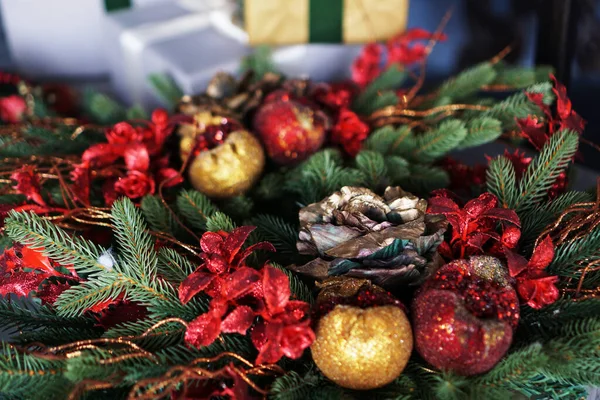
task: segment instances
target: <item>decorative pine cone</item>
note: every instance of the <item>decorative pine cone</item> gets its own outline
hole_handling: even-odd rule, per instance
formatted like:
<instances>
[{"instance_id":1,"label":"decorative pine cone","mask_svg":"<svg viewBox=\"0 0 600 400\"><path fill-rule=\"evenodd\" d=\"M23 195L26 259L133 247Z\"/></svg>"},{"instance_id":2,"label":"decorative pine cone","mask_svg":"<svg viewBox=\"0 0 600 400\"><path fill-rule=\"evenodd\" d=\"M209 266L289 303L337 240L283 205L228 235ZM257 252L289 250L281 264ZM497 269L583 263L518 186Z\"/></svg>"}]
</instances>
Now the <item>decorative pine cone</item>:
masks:
<instances>
[{"instance_id":1,"label":"decorative pine cone","mask_svg":"<svg viewBox=\"0 0 600 400\"><path fill-rule=\"evenodd\" d=\"M365 188L353 187L345 187L318 203L312 204L300 210L300 230L297 248L301 254L318 256L303 266L289 266L293 270L320 280L333 276L344 276L368 279L389 291L402 284L419 284L438 269L443 263L437 252L437 248L443 239L446 223L445 219L425 214L427 202L397 187L388 187L382 197Z\"/></svg>"}]
</instances>

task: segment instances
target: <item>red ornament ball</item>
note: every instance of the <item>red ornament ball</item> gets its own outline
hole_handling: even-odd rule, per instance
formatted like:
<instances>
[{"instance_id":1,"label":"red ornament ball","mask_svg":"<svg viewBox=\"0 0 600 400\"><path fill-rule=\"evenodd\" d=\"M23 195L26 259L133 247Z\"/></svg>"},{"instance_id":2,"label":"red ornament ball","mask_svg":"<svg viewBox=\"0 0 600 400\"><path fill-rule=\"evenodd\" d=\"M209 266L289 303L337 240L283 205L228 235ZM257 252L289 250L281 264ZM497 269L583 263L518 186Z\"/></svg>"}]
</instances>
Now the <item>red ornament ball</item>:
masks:
<instances>
[{"instance_id":1,"label":"red ornament ball","mask_svg":"<svg viewBox=\"0 0 600 400\"><path fill-rule=\"evenodd\" d=\"M260 106L254 118L254 130L261 138L269 156L277 163L283 165L296 163L305 159L322 147L329 124L326 115L316 107L293 100L286 96L278 96Z\"/></svg>"},{"instance_id":2,"label":"red ornament ball","mask_svg":"<svg viewBox=\"0 0 600 400\"><path fill-rule=\"evenodd\" d=\"M486 372L496 365L509 348L519 319L519 305L516 290L509 284L507 272L498 259L487 256L474 256L466 260L457 260L445 265L421 287L412 304L415 339L415 346L420 355L429 363L439 369L450 370L458 374L467 376Z\"/></svg>"}]
</instances>

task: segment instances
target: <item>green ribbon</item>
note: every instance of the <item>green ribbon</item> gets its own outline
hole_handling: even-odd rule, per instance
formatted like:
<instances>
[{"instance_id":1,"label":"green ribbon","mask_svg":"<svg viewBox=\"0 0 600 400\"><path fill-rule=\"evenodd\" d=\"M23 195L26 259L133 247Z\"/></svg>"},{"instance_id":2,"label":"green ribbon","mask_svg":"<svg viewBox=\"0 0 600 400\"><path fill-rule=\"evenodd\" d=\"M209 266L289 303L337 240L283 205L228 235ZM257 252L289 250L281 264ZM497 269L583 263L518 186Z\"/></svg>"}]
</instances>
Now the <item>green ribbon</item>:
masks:
<instances>
[{"instance_id":1,"label":"green ribbon","mask_svg":"<svg viewBox=\"0 0 600 400\"><path fill-rule=\"evenodd\" d=\"M109 12L123 9L127 9L131 7L132 0L104 0L105 8L107 12Z\"/></svg>"},{"instance_id":2,"label":"green ribbon","mask_svg":"<svg viewBox=\"0 0 600 400\"><path fill-rule=\"evenodd\" d=\"M343 6L344 0L309 0L309 42L318 43L341 43L343 40L342 36Z\"/></svg>"}]
</instances>

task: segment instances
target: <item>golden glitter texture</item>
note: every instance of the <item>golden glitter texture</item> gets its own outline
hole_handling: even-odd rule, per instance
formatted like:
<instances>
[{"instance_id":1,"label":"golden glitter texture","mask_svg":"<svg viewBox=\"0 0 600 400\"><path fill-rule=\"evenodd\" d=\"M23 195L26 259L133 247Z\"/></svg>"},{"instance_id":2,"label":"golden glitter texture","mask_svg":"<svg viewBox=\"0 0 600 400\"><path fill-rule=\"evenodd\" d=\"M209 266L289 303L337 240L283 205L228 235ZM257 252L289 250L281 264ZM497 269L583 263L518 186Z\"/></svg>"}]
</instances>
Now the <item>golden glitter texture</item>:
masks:
<instances>
[{"instance_id":1,"label":"golden glitter texture","mask_svg":"<svg viewBox=\"0 0 600 400\"><path fill-rule=\"evenodd\" d=\"M260 143L256 137L247 131L240 130L232 132L228 135L224 142L213 149L201 152L189 165L189 178L194 188L210 197L219 198L226 198L240 195L252 187L263 171L265 160L264 152ZM180 145L180 152L184 160L191 150L192 142L183 139Z\"/></svg>"},{"instance_id":2,"label":"golden glitter texture","mask_svg":"<svg viewBox=\"0 0 600 400\"><path fill-rule=\"evenodd\" d=\"M365 309L339 305L319 321L315 341L311 347L313 359L323 374L340 386L352 389L361 390L373 389L386 385L398 377L405 367L411 354L413 346L412 330L406 315L399 307L390 305Z\"/></svg>"}]
</instances>

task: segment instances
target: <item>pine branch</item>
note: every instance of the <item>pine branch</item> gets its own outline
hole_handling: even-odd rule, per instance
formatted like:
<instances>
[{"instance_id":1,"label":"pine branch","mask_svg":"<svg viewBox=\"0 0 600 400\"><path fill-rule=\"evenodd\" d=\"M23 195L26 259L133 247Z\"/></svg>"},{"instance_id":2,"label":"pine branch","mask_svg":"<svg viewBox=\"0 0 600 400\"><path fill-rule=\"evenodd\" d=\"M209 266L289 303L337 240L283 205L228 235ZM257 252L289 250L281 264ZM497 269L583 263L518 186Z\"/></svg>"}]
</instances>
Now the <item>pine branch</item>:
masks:
<instances>
[{"instance_id":1,"label":"pine branch","mask_svg":"<svg viewBox=\"0 0 600 400\"><path fill-rule=\"evenodd\" d=\"M361 92L355 100L352 106L353 110L362 115L367 115L378 109L372 106L375 105L379 108L382 104L386 104L391 100L391 96L387 94L384 95L385 101L377 99L381 96L381 93L399 87L404 81L407 75L406 73L399 64L392 64Z\"/></svg>"},{"instance_id":2,"label":"pine branch","mask_svg":"<svg viewBox=\"0 0 600 400\"><path fill-rule=\"evenodd\" d=\"M501 62L494 65L498 75L491 84L508 86L515 89L522 89L540 82L548 81L549 77L549 74L553 72L553 68L549 66L535 66L535 68L514 66L509 66Z\"/></svg>"},{"instance_id":3,"label":"pine branch","mask_svg":"<svg viewBox=\"0 0 600 400\"><path fill-rule=\"evenodd\" d=\"M427 165L411 164L409 169L411 173L404 179L400 180L400 184L404 189L414 193L427 194L434 190L449 186L450 180L446 171L441 168Z\"/></svg>"},{"instance_id":4,"label":"pine branch","mask_svg":"<svg viewBox=\"0 0 600 400\"><path fill-rule=\"evenodd\" d=\"M568 207L576 203L586 202L590 202L594 200L594 195L586 192L582 192L571 191L562 194L549 202L539 204L527 211L520 214L522 231L521 238L522 246L527 250L543 230L558 217L560 213Z\"/></svg>"},{"instance_id":5,"label":"pine branch","mask_svg":"<svg viewBox=\"0 0 600 400\"><path fill-rule=\"evenodd\" d=\"M581 267L577 265L577 261L593 261L589 258L596 256L600 247L600 227L597 227L587 235L571 242L564 243L556 248L554 258L548 269L549 272L563 276L575 278L579 278ZM589 280L592 274L585 278Z\"/></svg>"},{"instance_id":6,"label":"pine branch","mask_svg":"<svg viewBox=\"0 0 600 400\"><path fill-rule=\"evenodd\" d=\"M434 377L437 381L434 390L438 399L443 400L460 400L466 398L469 382L463 377L450 373L443 373Z\"/></svg>"},{"instance_id":7,"label":"pine branch","mask_svg":"<svg viewBox=\"0 0 600 400\"><path fill-rule=\"evenodd\" d=\"M114 226L113 230L119 246L120 259L124 260L123 266L118 262L114 268L144 286L150 286L156 275L157 254L154 248L154 242L152 237L148 231L146 224L140 212L129 198L123 198L116 201L112 207L111 218Z\"/></svg>"},{"instance_id":8,"label":"pine branch","mask_svg":"<svg viewBox=\"0 0 600 400\"><path fill-rule=\"evenodd\" d=\"M155 73L157 74L152 74L147 78L150 84L158 95L170 108L174 109L177 104L181 98L184 94L182 90L178 86L174 79L169 76L165 74Z\"/></svg>"},{"instance_id":9,"label":"pine branch","mask_svg":"<svg viewBox=\"0 0 600 400\"><path fill-rule=\"evenodd\" d=\"M441 97L447 97L456 100L461 100L479 91L482 86L490 84L496 77L496 72L492 64L488 62L484 62L466 70L442 84L438 91L438 95Z\"/></svg>"},{"instance_id":10,"label":"pine branch","mask_svg":"<svg viewBox=\"0 0 600 400\"><path fill-rule=\"evenodd\" d=\"M499 138L502 133L502 124L498 119L487 117L479 117L471 120L467 122L467 134L464 140L459 145L456 149L462 149L480 146L486 143L492 142L498 138Z\"/></svg>"},{"instance_id":11,"label":"pine branch","mask_svg":"<svg viewBox=\"0 0 600 400\"><path fill-rule=\"evenodd\" d=\"M443 121L438 127L423 134L416 137L417 144L416 148L408 156L410 160L421 163L430 163L443 156L458 146L466 138L467 132L463 121L452 119Z\"/></svg>"},{"instance_id":12,"label":"pine branch","mask_svg":"<svg viewBox=\"0 0 600 400\"><path fill-rule=\"evenodd\" d=\"M518 192L514 167L510 159L502 156L499 156L490 161L488 169L486 173L486 180L487 190L496 196L502 207L508 208L515 203Z\"/></svg>"},{"instance_id":13,"label":"pine branch","mask_svg":"<svg viewBox=\"0 0 600 400\"><path fill-rule=\"evenodd\" d=\"M229 216L219 211L217 211L211 216L207 219L206 224L206 230L209 231L216 232L221 231L230 232L235 229L236 225Z\"/></svg>"},{"instance_id":14,"label":"pine branch","mask_svg":"<svg viewBox=\"0 0 600 400\"><path fill-rule=\"evenodd\" d=\"M256 233L258 240L271 242L275 246L278 255L291 256L297 255L296 243L297 239L297 229L286 221L279 217L261 214L253 218L249 221L250 225L256 226Z\"/></svg>"},{"instance_id":15,"label":"pine branch","mask_svg":"<svg viewBox=\"0 0 600 400\"><path fill-rule=\"evenodd\" d=\"M85 113L91 117L93 121L103 124L112 124L120 121L125 118L125 112L122 106L105 94L89 89L85 89L83 97L83 106Z\"/></svg>"},{"instance_id":16,"label":"pine branch","mask_svg":"<svg viewBox=\"0 0 600 400\"><path fill-rule=\"evenodd\" d=\"M10 238L26 246L37 249L44 248L43 253L47 256L63 266L72 266L78 273L85 274L106 270L105 266L96 260L106 251L92 242L75 235L70 235L63 230L55 226L52 222L42 218L33 213L10 211L5 222L5 231Z\"/></svg>"},{"instance_id":17,"label":"pine branch","mask_svg":"<svg viewBox=\"0 0 600 400\"><path fill-rule=\"evenodd\" d=\"M148 223L154 231L168 233L166 234L174 235L174 222L171 214L162 202L158 196L148 195L142 199L141 208Z\"/></svg>"},{"instance_id":18,"label":"pine branch","mask_svg":"<svg viewBox=\"0 0 600 400\"><path fill-rule=\"evenodd\" d=\"M187 259L172 249L166 248L161 248L158 253L158 258L157 269L157 273L170 281L177 282L181 282L198 267Z\"/></svg>"},{"instance_id":19,"label":"pine branch","mask_svg":"<svg viewBox=\"0 0 600 400\"><path fill-rule=\"evenodd\" d=\"M191 226L199 231L206 231L206 220L217 211L216 206L203 194L194 190L182 190L179 194L176 201L179 212Z\"/></svg>"},{"instance_id":20,"label":"pine branch","mask_svg":"<svg viewBox=\"0 0 600 400\"><path fill-rule=\"evenodd\" d=\"M542 113L538 106L531 102L525 94L525 92L536 93L540 93L544 94L543 103L550 105L554 99L552 92L552 85L549 81L533 85L527 88L522 92L510 96L504 100L497 103L488 110L479 114L479 116L496 118L502 122L504 130L509 130L516 127L515 118L525 118L529 115L535 115L543 117Z\"/></svg>"},{"instance_id":21,"label":"pine branch","mask_svg":"<svg viewBox=\"0 0 600 400\"><path fill-rule=\"evenodd\" d=\"M409 154L416 144L411 134L411 129L407 126L403 126L396 128L390 125L388 125L374 131L367 139L364 144L364 149L375 151L384 154L404 155ZM412 146L406 144L412 140L409 139L413 139Z\"/></svg>"},{"instance_id":22,"label":"pine branch","mask_svg":"<svg viewBox=\"0 0 600 400\"><path fill-rule=\"evenodd\" d=\"M543 148L538 156L530 163L519 184L519 191L518 195L510 206L519 213L526 211L532 208L545 197L548 191L558 176L566 167L575 154L577 150L579 139L577 133L565 130L557 132L553 135Z\"/></svg>"},{"instance_id":23,"label":"pine branch","mask_svg":"<svg viewBox=\"0 0 600 400\"><path fill-rule=\"evenodd\" d=\"M226 200L220 204L220 209L226 214L236 221L240 221L245 219L249 217L252 213L254 207L254 203L252 199L248 197L241 195L243 196L237 196Z\"/></svg>"},{"instance_id":24,"label":"pine branch","mask_svg":"<svg viewBox=\"0 0 600 400\"><path fill-rule=\"evenodd\" d=\"M381 154L373 151L363 150L356 156L355 161L359 171L363 172L364 178L364 186L372 188L376 188L382 185L385 186L386 181L387 169L384 158Z\"/></svg>"},{"instance_id":25,"label":"pine branch","mask_svg":"<svg viewBox=\"0 0 600 400\"><path fill-rule=\"evenodd\" d=\"M390 180L390 184L397 185L404 180L410 177L410 166L407 160L399 156L389 156L385 158L385 163L387 166L387 174Z\"/></svg>"},{"instance_id":26,"label":"pine branch","mask_svg":"<svg viewBox=\"0 0 600 400\"><path fill-rule=\"evenodd\" d=\"M62 375L64 371L65 367L63 360L50 360L19 352L11 345L3 342L0 348L0 393L10 396L29 398L65 398L71 387L71 383L66 380Z\"/></svg>"}]
</instances>

